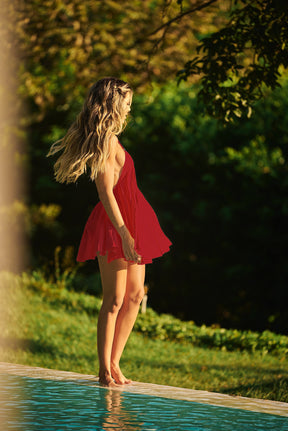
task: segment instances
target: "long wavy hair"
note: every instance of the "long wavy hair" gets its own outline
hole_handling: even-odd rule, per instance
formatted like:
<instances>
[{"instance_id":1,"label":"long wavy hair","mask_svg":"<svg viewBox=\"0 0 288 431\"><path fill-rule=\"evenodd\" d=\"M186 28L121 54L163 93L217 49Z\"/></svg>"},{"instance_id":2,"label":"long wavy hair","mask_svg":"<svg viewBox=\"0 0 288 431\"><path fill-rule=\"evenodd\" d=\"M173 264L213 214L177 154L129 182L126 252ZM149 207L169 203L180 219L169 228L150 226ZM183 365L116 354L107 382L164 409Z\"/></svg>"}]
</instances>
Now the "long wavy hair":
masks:
<instances>
[{"instance_id":1,"label":"long wavy hair","mask_svg":"<svg viewBox=\"0 0 288 431\"><path fill-rule=\"evenodd\" d=\"M133 92L129 84L119 79L112 77L107 77L98 81L90 88L81 111L66 133L64 137L52 144L50 149L46 156L50 156L61 150L64 150L54 165L54 172L56 181L63 183L72 183L76 181L80 175L87 172L87 165L90 169L90 177L93 182L96 178L98 173L105 171L105 163L109 155L109 141L112 134L119 135L126 125L124 113L124 99L128 93L132 96Z\"/></svg>"}]
</instances>

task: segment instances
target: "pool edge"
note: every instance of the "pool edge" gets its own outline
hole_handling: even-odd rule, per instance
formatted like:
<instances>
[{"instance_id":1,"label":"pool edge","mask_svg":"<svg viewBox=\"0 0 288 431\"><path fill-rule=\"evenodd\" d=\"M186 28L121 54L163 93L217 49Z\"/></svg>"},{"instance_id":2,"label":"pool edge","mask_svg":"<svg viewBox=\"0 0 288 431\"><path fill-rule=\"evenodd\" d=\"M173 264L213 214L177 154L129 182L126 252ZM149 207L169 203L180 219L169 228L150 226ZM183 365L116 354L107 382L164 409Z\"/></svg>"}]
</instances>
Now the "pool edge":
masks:
<instances>
[{"instance_id":1,"label":"pool edge","mask_svg":"<svg viewBox=\"0 0 288 431\"><path fill-rule=\"evenodd\" d=\"M281 416L288 417L288 403L276 401L230 395L213 392L184 388L133 381L133 383L122 387L113 388L112 390L129 392L144 395L148 395L166 398L195 402L217 406L241 409L255 412L271 414ZM40 367L35 367L19 364L0 362L0 373L5 374L10 374L27 377L54 380L71 381L75 383L87 385L95 385L99 386L98 376L85 374ZM110 387L105 389L111 390Z\"/></svg>"}]
</instances>

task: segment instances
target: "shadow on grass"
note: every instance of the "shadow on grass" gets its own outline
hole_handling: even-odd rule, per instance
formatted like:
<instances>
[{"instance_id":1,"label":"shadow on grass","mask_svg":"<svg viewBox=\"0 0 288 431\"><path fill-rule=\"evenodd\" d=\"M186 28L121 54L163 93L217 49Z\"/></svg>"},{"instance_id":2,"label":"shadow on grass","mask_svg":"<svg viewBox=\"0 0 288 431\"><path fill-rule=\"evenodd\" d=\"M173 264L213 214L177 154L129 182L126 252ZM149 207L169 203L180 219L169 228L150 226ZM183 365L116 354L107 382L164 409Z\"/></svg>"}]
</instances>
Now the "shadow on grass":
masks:
<instances>
[{"instance_id":1,"label":"shadow on grass","mask_svg":"<svg viewBox=\"0 0 288 431\"><path fill-rule=\"evenodd\" d=\"M228 388L221 388L221 393L238 396L244 393L251 398L260 392L261 394L265 393L267 394L267 398L272 399L268 396L273 393L273 399L276 401L288 402L288 378L281 376L275 376L274 378L264 382L262 381L256 382L252 384L243 384L236 386Z\"/></svg>"},{"instance_id":2,"label":"shadow on grass","mask_svg":"<svg viewBox=\"0 0 288 431\"><path fill-rule=\"evenodd\" d=\"M259 364L255 365L240 365L236 363L235 365L229 364L225 365L204 363L200 364L191 362L187 363L183 363L174 361L169 361L164 356L162 362L157 358L149 358L145 357L145 364L150 366L154 368L160 368L164 367L168 369L173 369L178 370L182 373L188 373L195 372L199 374L202 373L208 373L208 374L212 371L217 371L222 372L224 369L227 373L227 377L231 373L242 371L252 372L254 374L260 376L269 374L280 378L288 376L288 369L284 369L284 363L283 367L271 368L264 365L262 368ZM143 363L144 359L142 358L134 358L133 360L135 365L140 367ZM176 359L180 361L181 361L181 358ZM125 359L122 360L125 362Z\"/></svg>"},{"instance_id":3,"label":"shadow on grass","mask_svg":"<svg viewBox=\"0 0 288 431\"><path fill-rule=\"evenodd\" d=\"M278 367L271 368L267 365L259 366L259 364L255 365L251 365L227 364L214 364L204 363L200 364L191 362L187 363L176 362L163 358L162 361L157 358L146 358L144 363L160 374L165 370L169 370L170 374L173 374L173 370L183 376L188 375L190 382L197 381L197 389L201 389L201 385L205 385L207 390L215 391L214 380L221 380L222 383L217 387L217 392L234 396L242 396L260 398L265 398L277 401L288 402L288 371L283 363L282 368ZM134 365L140 368L144 360L141 358L134 359ZM212 385L210 389L210 384L210 380ZM125 364L125 359L122 363ZM194 374L195 380L193 378Z\"/></svg>"},{"instance_id":4,"label":"shadow on grass","mask_svg":"<svg viewBox=\"0 0 288 431\"><path fill-rule=\"evenodd\" d=\"M0 345L7 349L29 351L33 353L46 353L53 354L55 349L53 346L40 340L36 340L27 338L7 337L0 337Z\"/></svg>"},{"instance_id":5,"label":"shadow on grass","mask_svg":"<svg viewBox=\"0 0 288 431\"><path fill-rule=\"evenodd\" d=\"M95 359L96 355L96 349L88 352L78 351L75 352L70 350L66 351L62 350L57 346L48 343L42 340L36 340L28 338L6 337L0 337L0 346L4 348L4 350L11 351L11 350L18 351L29 352L36 355L39 354L44 354L49 356L54 360L60 360L67 361L67 360L71 363L77 363L83 361L90 363Z\"/></svg>"}]
</instances>

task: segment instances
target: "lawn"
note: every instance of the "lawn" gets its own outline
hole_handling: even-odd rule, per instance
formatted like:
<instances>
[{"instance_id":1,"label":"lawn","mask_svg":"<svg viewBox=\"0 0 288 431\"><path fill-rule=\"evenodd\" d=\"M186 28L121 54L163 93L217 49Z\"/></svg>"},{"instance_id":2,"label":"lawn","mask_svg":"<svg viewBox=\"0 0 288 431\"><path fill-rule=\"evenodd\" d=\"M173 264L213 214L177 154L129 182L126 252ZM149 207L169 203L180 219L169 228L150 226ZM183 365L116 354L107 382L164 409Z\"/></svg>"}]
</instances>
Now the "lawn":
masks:
<instances>
[{"instance_id":1,"label":"lawn","mask_svg":"<svg viewBox=\"0 0 288 431\"><path fill-rule=\"evenodd\" d=\"M62 284L52 284L40 278L31 280L28 275L16 277L4 272L1 279L1 324L0 361L78 372L97 375L98 368L96 344L97 330L97 315L102 299L87 294L71 291ZM122 357L121 364L124 374L133 380L230 394L288 402L288 380L287 351L284 349L271 353L265 349L253 351L241 350L230 351L224 348L203 347L186 341L162 340L134 330L129 339ZM161 317L151 310L154 326L160 325ZM281 337L281 343L285 342L286 337ZM138 322L144 318L139 314ZM142 328L139 324L134 328ZM177 320L171 317L171 322Z\"/></svg>"}]
</instances>

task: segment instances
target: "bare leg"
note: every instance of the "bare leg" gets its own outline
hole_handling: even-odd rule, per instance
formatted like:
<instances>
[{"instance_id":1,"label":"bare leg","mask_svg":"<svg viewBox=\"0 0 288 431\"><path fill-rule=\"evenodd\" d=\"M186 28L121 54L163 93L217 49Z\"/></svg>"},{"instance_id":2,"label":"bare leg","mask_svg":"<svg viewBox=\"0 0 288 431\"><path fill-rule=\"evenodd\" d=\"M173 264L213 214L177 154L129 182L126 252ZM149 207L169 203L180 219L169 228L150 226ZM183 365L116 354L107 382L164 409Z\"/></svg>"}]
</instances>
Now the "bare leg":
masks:
<instances>
[{"instance_id":1,"label":"bare leg","mask_svg":"<svg viewBox=\"0 0 288 431\"><path fill-rule=\"evenodd\" d=\"M111 354L117 316L122 305L126 290L127 272L128 263L123 259L118 259L113 261L108 264L106 256L98 256L103 292L103 302L99 313L97 329L97 343L99 362L99 383L104 386L116 386L111 375Z\"/></svg>"},{"instance_id":2,"label":"bare leg","mask_svg":"<svg viewBox=\"0 0 288 431\"><path fill-rule=\"evenodd\" d=\"M143 298L144 294L145 265L129 264L127 274L126 290L122 306L117 316L111 358L111 376L115 379L116 383L123 384L131 383L131 380L125 378L120 369L119 362L126 343L134 325L139 310L139 306Z\"/></svg>"}]
</instances>

